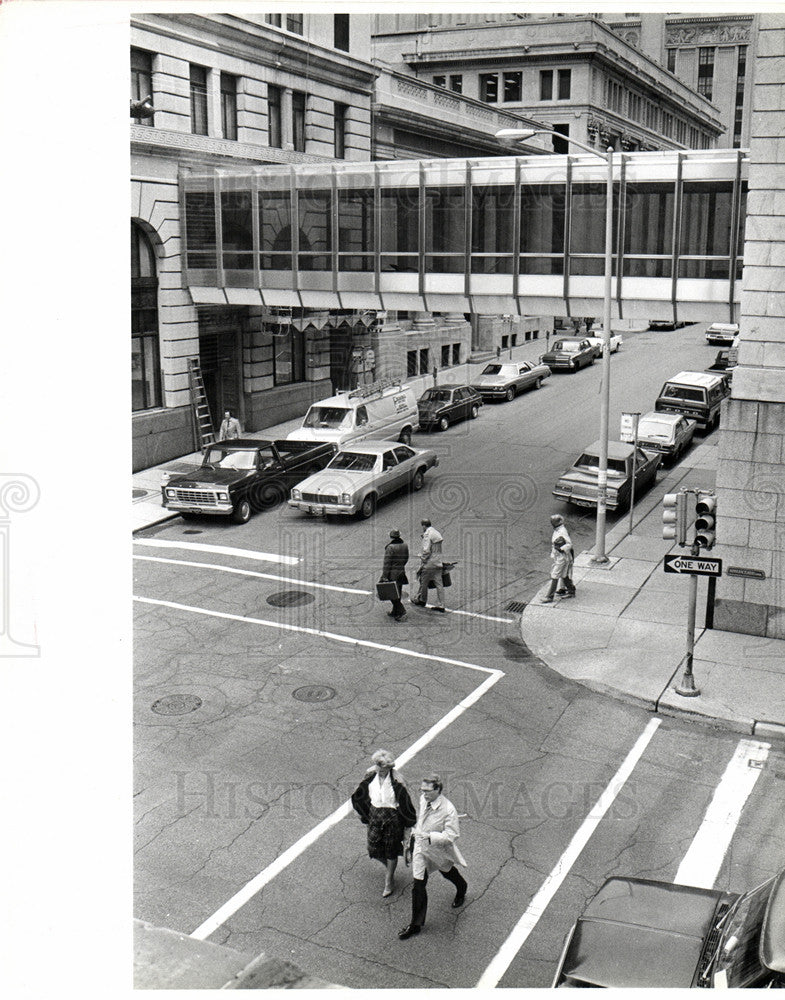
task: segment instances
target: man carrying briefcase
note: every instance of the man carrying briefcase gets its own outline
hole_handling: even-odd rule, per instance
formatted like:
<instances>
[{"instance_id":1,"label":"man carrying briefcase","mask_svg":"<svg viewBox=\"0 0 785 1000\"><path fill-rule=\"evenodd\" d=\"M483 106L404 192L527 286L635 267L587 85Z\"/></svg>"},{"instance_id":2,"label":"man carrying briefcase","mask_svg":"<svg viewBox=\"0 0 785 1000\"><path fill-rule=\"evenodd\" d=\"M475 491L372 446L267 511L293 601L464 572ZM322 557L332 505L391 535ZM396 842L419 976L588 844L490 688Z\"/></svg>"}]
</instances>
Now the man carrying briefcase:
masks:
<instances>
[{"instance_id":1,"label":"man carrying briefcase","mask_svg":"<svg viewBox=\"0 0 785 1000\"><path fill-rule=\"evenodd\" d=\"M385 547L384 563L380 580L377 584L377 592L380 600L390 600L393 608L388 614L396 621L401 621L406 615L406 611L401 599L403 586L408 582L405 569L409 556L409 550L407 544L402 540L399 530L394 529L390 531L390 540Z\"/></svg>"}]
</instances>

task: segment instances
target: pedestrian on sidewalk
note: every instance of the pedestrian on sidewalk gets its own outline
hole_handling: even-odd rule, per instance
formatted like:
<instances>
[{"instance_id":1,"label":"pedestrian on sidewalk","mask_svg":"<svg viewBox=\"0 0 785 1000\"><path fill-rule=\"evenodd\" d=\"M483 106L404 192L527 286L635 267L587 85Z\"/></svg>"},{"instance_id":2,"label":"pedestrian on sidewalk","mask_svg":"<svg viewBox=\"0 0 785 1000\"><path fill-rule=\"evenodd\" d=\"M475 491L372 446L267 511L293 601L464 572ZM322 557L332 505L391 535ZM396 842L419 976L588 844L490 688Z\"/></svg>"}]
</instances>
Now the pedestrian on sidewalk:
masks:
<instances>
[{"instance_id":1,"label":"pedestrian on sidewalk","mask_svg":"<svg viewBox=\"0 0 785 1000\"><path fill-rule=\"evenodd\" d=\"M224 419L220 426L218 434L218 440L237 439L242 436L242 432L240 423L238 419L233 417L230 410L226 410L224 414Z\"/></svg>"},{"instance_id":2,"label":"pedestrian on sidewalk","mask_svg":"<svg viewBox=\"0 0 785 1000\"><path fill-rule=\"evenodd\" d=\"M576 589L572 580L572 568L574 560L574 551L571 539L562 515L554 514L550 518L553 529L551 541L551 557L552 561L550 586L541 603L552 603L554 594L568 598L576 597Z\"/></svg>"},{"instance_id":3,"label":"pedestrian on sidewalk","mask_svg":"<svg viewBox=\"0 0 785 1000\"><path fill-rule=\"evenodd\" d=\"M399 530L393 528L390 532L390 540L385 547L384 560L380 582L395 582L398 587L398 597L391 600L392 610L387 614L400 622L406 615L406 609L402 602L403 586L408 583L405 568L409 558L409 551L408 546L402 539Z\"/></svg>"},{"instance_id":4,"label":"pedestrian on sidewalk","mask_svg":"<svg viewBox=\"0 0 785 1000\"><path fill-rule=\"evenodd\" d=\"M363 824L367 825L367 846L369 857L381 861L386 867L386 876L382 897L389 897L393 891L394 875L399 857L403 854L403 845L416 821L416 814L406 786L400 774L395 771L395 757L388 751L380 748L372 756L372 765L351 797L351 801Z\"/></svg>"},{"instance_id":5,"label":"pedestrian on sidewalk","mask_svg":"<svg viewBox=\"0 0 785 1000\"><path fill-rule=\"evenodd\" d=\"M466 862L456 844L460 834L457 809L443 794L443 784L438 774L431 774L422 779L417 822L404 856L406 864L412 863L412 907L410 923L399 932L398 937L403 940L420 933L425 922L427 907L427 893L426 889L429 873L439 870L440 874L455 886L456 894L452 903L452 908L459 908L464 904L467 888L466 881L456 868L456 863L466 868Z\"/></svg>"},{"instance_id":6,"label":"pedestrian on sidewalk","mask_svg":"<svg viewBox=\"0 0 785 1000\"><path fill-rule=\"evenodd\" d=\"M444 591L442 579L443 570L442 547L443 537L438 530L433 527L430 520L426 518L420 522L423 529L420 559L420 566L417 572L419 583L419 591L416 598L411 599L411 603L423 607L427 605L428 592L429 584L433 583L436 589L437 604L433 606L433 610L444 613Z\"/></svg>"}]
</instances>

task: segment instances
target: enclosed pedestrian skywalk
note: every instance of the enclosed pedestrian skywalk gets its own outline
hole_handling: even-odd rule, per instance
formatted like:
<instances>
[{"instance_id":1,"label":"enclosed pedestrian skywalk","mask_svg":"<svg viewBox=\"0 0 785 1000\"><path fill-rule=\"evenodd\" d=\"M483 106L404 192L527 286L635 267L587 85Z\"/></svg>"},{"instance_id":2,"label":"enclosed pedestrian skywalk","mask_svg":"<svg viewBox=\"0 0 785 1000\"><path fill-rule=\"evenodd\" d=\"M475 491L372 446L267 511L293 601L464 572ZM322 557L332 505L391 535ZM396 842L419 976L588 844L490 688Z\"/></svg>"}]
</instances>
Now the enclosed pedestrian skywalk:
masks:
<instances>
[{"instance_id":1,"label":"enclosed pedestrian skywalk","mask_svg":"<svg viewBox=\"0 0 785 1000\"><path fill-rule=\"evenodd\" d=\"M287 167L264 165L240 172L219 169L180 176L184 266L191 295L197 304L289 306L317 309L365 309L504 314L597 316L602 315L607 166L603 159L585 154L446 160L305 164ZM725 149L614 154L613 316L686 321L737 320L743 258L747 167L747 151Z\"/></svg>"}]
</instances>

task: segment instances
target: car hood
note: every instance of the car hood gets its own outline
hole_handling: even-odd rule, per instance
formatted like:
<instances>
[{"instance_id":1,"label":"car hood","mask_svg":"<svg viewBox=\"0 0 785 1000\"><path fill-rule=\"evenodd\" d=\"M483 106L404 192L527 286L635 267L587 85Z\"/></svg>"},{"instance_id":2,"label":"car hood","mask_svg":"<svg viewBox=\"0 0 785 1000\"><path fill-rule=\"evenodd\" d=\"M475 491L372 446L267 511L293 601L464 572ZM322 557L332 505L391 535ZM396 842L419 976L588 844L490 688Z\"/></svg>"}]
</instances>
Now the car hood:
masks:
<instances>
[{"instance_id":1,"label":"car hood","mask_svg":"<svg viewBox=\"0 0 785 1000\"><path fill-rule=\"evenodd\" d=\"M202 468L195 472L170 478L163 486L167 487L200 489L206 487L229 486L237 483L254 474L255 470L244 470L212 469Z\"/></svg>"},{"instance_id":2,"label":"car hood","mask_svg":"<svg viewBox=\"0 0 785 1000\"><path fill-rule=\"evenodd\" d=\"M624 988L692 987L701 957L705 938L711 928L718 903L726 895L718 891L644 880L616 878L608 881L589 904L577 923L564 960L562 971L568 976L596 986Z\"/></svg>"},{"instance_id":3,"label":"car hood","mask_svg":"<svg viewBox=\"0 0 785 1000\"><path fill-rule=\"evenodd\" d=\"M451 405L450 403L434 401L426 401L424 402L418 403L418 409L420 413L433 413L447 408Z\"/></svg>"},{"instance_id":4,"label":"car hood","mask_svg":"<svg viewBox=\"0 0 785 1000\"><path fill-rule=\"evenodd\" d=\"M302 492L316 493L339 496L343 493L353 493L371 482L376 476L377 472L353 472L341 470L325 470L311 476L297 484L296 488Z\"/></svg>"},{"instance_id":5,"label":"car hood","mask_svg":"<svg viewBox=\"0 0 785 1000\"><path fill-rule=\"evenodd\" d=\"M514 376L492 375L480 375L472 380L472 386L483 386L502 385L513 380Z\"/></svg>"}]
</instances>

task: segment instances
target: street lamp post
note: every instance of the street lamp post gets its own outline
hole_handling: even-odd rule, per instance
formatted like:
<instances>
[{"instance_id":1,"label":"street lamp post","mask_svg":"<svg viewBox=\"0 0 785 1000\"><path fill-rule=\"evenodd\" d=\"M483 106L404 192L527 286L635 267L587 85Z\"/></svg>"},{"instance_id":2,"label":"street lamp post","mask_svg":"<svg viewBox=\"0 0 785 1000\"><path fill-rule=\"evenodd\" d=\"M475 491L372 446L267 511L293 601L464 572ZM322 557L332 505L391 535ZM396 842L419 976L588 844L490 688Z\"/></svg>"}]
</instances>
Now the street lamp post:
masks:
<instances>
[{"instance_id":1,"label":"street lamp post","mask_svg":"<svg viewBox=\"0 0 785 1000\"><path fill-rule=\"evenodd\" d=\"M579 140L565 136L554 129L542 127L535 129L503 129L495 133L498 139L522 141L538 134L549 134L557 136L564 141L573 144L606 161L607 167L606 195L602 354L602 381L600 423L600 444L595 549L591 562L603 565L609 561L605 551L606 537L607 482L610 394L610 335L612 272L613 207L613 148L609 146L604 152L595 149Z\"/></svg>"}]
</instances>

